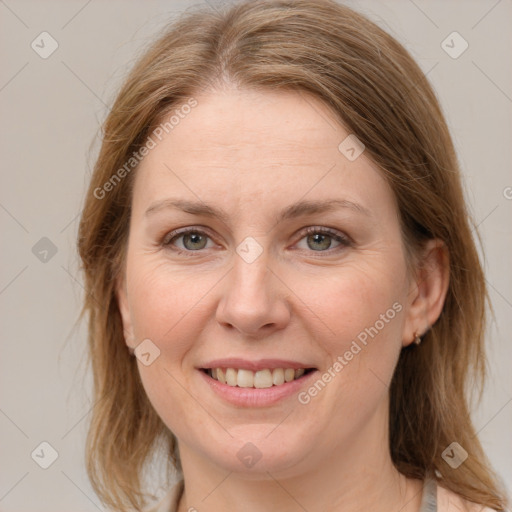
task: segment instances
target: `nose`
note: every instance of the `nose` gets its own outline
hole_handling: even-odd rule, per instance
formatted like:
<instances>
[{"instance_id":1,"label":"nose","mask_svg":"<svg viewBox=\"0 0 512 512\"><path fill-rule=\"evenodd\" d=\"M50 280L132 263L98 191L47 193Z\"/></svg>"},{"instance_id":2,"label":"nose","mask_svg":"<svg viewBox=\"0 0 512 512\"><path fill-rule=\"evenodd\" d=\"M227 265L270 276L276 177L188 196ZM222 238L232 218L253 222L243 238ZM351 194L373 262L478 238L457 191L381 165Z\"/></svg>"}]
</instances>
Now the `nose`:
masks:
<instances>
[{"instance_id":1,"label":"nose","mask_svg":"<svg viewBox=\"0 0 512 512\"><path fill-rule=\"evenodd\" d=\"M276 272L268 267L268 261L264 253L250 264L234 253L234 266L224 281L223 293L217 309L216 319L222 326L234 329L247 336L259 338L268 336L273 332L284 328L290 320L290 308L286 297L290 292Z\"/></svg>"}]
</instances>

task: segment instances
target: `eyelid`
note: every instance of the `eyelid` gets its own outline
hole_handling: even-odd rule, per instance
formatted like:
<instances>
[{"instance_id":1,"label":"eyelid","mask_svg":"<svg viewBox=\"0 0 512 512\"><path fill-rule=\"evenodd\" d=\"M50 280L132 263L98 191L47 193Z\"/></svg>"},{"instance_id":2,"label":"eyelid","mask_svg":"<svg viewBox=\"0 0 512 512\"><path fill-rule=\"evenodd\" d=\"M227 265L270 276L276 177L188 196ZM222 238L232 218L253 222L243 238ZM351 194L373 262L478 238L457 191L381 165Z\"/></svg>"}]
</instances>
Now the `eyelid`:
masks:
<instances>
[{"instance_id":1,"label":"eyelid","mask_svg":"<svg viewBox=\"0 0 512 512\"><path fill-rule=\"evenodd\" d=\"M183 228L179 228L165 234L162 240L161 244L164 246L170 245L169 242L173 239L178 237L192 232L207 235L209 238L214 239L210 231L207 227L198 225L199 226L188 226Z\"/></svg>"},{"instance_id":2,"label":"eyelid","mask_svg":"<svg viewBox=\"0 0 512 512\"><path fill-rule=\"evenodd\" d=\"M296 245L304 239L308 234L317 234L326 235L337 241L339 245L335 247L331 247L325 251L303 250L310 254L319 254L321 258L322 253L326 257L341 251L342 250L353 246L353 240L343 232L336 229L323 226L311 226L299 231L300 238L293 244Z\"/></svg>"},{"instance_id":3,"label":"eyelid","mask_svg":"<svg viewBox=\"0 0 512 512\"><path fill-rule=\"evenodd\" d=\"M320 226L311 226L300 231L300 234L304 235L316 233L325 234L344 242L347 244L353 243L353 240L345 233L340 231L333 228L326 227Z\"/></svg>"}]
</instances>

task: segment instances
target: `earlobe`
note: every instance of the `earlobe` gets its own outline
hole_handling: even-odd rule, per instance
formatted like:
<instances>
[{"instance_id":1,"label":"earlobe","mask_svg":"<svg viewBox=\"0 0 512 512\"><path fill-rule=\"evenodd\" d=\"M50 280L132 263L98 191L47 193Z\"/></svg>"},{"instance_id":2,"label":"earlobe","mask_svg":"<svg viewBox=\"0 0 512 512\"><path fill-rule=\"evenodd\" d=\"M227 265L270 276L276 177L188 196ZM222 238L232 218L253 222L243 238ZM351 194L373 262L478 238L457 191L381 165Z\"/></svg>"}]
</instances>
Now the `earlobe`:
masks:
<instances>
[{"instance_id":1,"label":"earlobe","mask_svg":"<svg viewBox=\"0 0 512 512\"><path fill-rule=\"evenodd\" d=\"M445 244L441 240L431 239L425 246L418 264L415 275L410 287L407 315L403 333L403 347L414 342L418 345L418 337L421 338L434 324L441 314L445 301L449 283L449 255Z\"/></svg>"},{"instance_id":2,"label":"earlobe","mask_svg":"<svg viewBox=\"0 0 512 512\"><path fill-rule=\"evenodd\" d=\"M130 311L128 303L126 286L124 279L119 279L116 283L115 292L118 306L122 321L123 327L124 336L126 345L132 350L134 349L134 338L132 325Z\"/></svg>"}]
</instances>

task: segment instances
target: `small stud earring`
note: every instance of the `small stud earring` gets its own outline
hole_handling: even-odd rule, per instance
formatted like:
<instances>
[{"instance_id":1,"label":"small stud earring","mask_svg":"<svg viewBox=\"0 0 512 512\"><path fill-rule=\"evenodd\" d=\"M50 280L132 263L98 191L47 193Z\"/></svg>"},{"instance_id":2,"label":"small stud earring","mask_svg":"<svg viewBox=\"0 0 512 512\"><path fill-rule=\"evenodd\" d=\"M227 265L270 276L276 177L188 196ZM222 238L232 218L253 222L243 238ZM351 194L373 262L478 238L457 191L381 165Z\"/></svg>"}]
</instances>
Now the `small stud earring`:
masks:
<instances>
[{"instance_id":1,"label":"small stud earring","mask_svg":"<svg viewBox=\"0 0 512 512\"><path fill-rule=\"evenodd\" d=\"M414 343L417 345L419 345L421 342L422 341L420 336L419 336L417 332L415 332L414 335Z\"/></svg>"}]
</instances>

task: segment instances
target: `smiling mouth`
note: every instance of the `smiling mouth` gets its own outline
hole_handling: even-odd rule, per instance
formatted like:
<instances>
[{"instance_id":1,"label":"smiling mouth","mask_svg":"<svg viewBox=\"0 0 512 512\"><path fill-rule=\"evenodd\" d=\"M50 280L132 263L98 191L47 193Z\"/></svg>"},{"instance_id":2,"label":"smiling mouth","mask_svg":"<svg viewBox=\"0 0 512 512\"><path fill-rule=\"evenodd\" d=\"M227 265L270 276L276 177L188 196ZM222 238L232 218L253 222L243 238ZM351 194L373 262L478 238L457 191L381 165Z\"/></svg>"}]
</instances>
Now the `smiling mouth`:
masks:
<instances>
[{"instance_id":1,"label":"smiling mouth","mask_svg":"<svg viewBox=\"0 0 512 512\"><path fill-rule=\"evenodd\" d=\"M225 368L202 368L201 370L214 380L232 387L263 389L282 385L301 378L316 370L316 368L302 368L298 369L288 368L263 369L258 371L252 371L247 369Z\"/></svg>"}]
</instances>

